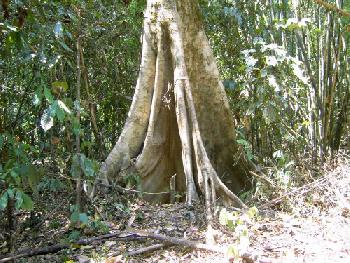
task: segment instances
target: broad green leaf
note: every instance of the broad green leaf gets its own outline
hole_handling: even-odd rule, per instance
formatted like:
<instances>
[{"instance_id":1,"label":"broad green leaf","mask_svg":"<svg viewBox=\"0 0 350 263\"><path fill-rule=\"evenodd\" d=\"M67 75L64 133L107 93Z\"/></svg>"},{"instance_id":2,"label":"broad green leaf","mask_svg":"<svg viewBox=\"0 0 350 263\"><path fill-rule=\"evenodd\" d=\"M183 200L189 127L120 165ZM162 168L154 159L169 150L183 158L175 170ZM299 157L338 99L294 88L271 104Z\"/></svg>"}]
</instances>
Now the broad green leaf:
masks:
<instances>
[{"instance_id":1,"label":"broad green leaf","mask_svg":"<svg viewBox=\"0 0 350 263\"><path fill-rule=\"evenodd\" d=\"M41 104L41 98L40 98L38 93L36 91L32 99L32 101L33 105L37 106Z\"/></svg>"},{"instance_id":2,"label":"broad green leaf","mask_svg":"<svg viewBox=\"0 0 350 263\"><path fill-rule=\"evenodd\" d=\"M234 90L237 86L237 83L235 81L231 80L225 80L222 82L225 88L230 90Z\"/></svg>"},{"instance_id":3,"label":"broad green leaf","mask_svg":"<svg viewBox=\"0 0 350 263\"><path fill-rule=\"evenodd\" d=\"M2 134L0 134L0 151L2 149L4 142L4 138Z\"/></svg>"},{"instance_id":4,"label":"broad green leaf","mask_svg":"<svg viewBox=\"0 0 350 263\"><path fill-rule=\"evenodd\" d=\"M86 176L88 176L93 177L95 174L95 169L93 162L88 158L86 158L86 156L82 154L81 155L81 168Z\"/></svg>"},{"instance_id":5,"label":"broad green leaf","mask_svg":"<svg viewBox=\"0 0 350 263\"><path fill-rule=\"evenodd\" d=\"M71 214L70 219L72 223L75 223L79 221L80 214L79 216L79 213L76 211L75 211Z\"/></svg>"},{"instance_id":6,"label":"broad green leaf","mask_svg":"<svg viewBox=\"0 0 350 263\"><path fill-rule=\"evenodd\" d=\"M73 50L68 47L63 41L59 41L59 43L65 50L69 52L73 52Z\"/></svg>"},{"instance_id":7,"label":"broad green leaf","mask_svg":"<svg viewBox=\"0 0 350 263\"><path fill-rule=\"evenodd\" d=\"M42 177L42 173L33 165L28 165L28 169L27 173L28 181L30 186L33 191L36 191L38 185Z\"/></svg>"},{"instance_id":8,"label":"broad green leaf","mask_svg":"<svg viewBox=\"0 0 350 263\"><path fill-rule=\"evenodd\" d=\"M56 115L57 119L61 122L63 122L65 118L65 112L62 108L58 106L56 109Z\"/></svg>"},{"instance_id":9,"label":"broad green leaf","mask_svg":"<svg viewBox=\"0 0 350 263\"><path fill-rule=\"evenodd\" d=\"M8 193L9 192L5 191L0 198L0 210L2 210L6 208L8 203Z\"/></svg>"},{"instance_id":10,"label":"broad green leaf","mask_svg":"<svg viewBox=\"0 0 350 263\"><path fill-rule=\"evenodd\" d=\"M52 82L52 90L54 94L58 94L65 93L68 89L68 84L67 82L55 81L56 82Z\"/></svg>"},{"instance_id":11,"label":"broad green leaf","mask_svg":"<svg viewBox=\"0 0 350 263\"><path fill-rule=\"evenodd\" d=\"M16 202L15 203L15 207L16 209L20 209L23 203L23 192L19 190L17 190L16 193L15 198Z\"/></svg>"},{"instance_id":12,"label":"broad green leaf","mask_svg":"<svg viewBox=\"0 0 350 263\"><path fill-rule=\"evenodd\" d=\"M7 192L9 198L12 199L14 198L15 192L13 189L8 189Z\"/></svg>"},{"instance_id":13,"label":"broad green leaf","mask_svg":"<svg viewBox=\"0 0 350 263\"><path fill-rule=\"evenodd\" d=\"M57 114L57 110L59 110L59 108L57 100L54 100L50 106L49 109L50 115L51 117L55 117Z\"/></svg>"},{"instance_id":14,"label":"broad green leaf","mask_svg":"<svg viewBox=\"0 0 350 263\"><path fill-rule=\"evenodd\" d=\"M227 227L232 230L234 230L236 226L236 222L232 220L228 220L227 223Z\"/></svg>"},{"instance_id":15,"label":"broad green leaf","mask_svg":"<svg viewBox=\"0 0 350 263\"><path fill-rule=\"evenodd\" d=\"M254 206L250 208L249 209L247 213L248 217L251 219L253 219L258 213L258 209Z\"/></svg>"},{"instance_id":16,"label":"broad green leaf","mask_svg":"<svg viewBox=\"0 0 350 263\"><path fill-rule=\"evenodd\" d=\"M45 87L44 90L44 95L47 100L50 104L53 102L53 97L50 89L49 89Z\"/></svg>"},{"instance_id":17,"label":"broad green leaf","mask_svg":"<svg viewBox=\"0 0 350 263\"><path fill-rule=\"evenodd\" d=\"M81 172L80 155L76 154L73 156L71 170L71 174L73 177L77 177L79 176Z\"/></svg>"},{"instance_id":18,"label":"broad green leaf","mask_svg":"<svg viewBox=\"0 0 350 263\"><path fill-rule=\"evenodd\" d=\"M31 211L33 208L34 207L32 199L26 194L24 193L22 193L22 196L23 202L21 206L22 209L23 207L23 209Z\"/></svg>"},{"instance_id":19,"label":"broad green leaf","mask_svg":"<svg viewBox=\"0 0 350 263\"><path fill-rule=\"evenodd\" d=\"M19 171L18 172L17 168L13 169L12 169L10 173L11 176L14 180L17 185L20 185L21 183L21 178L18 173Z\"/></svg>"},{"instance_id":20,"label":"broad green leaf","mask_svg":"<svg viewBox=\"0 0 350 263\"><path fill-rule=\"evenodd\" d=\"M249 142L243 139L239 139L238 138L237 143L246 147L249 147Z\"/></svg>"},{"instance_id":21,"label":"broad green leaf","mask_svg":"<svg viewBox=\"0 0 350 263\"><path fill-rule=\"evenodd\" d=\"M75 230L71 232L69 236L69 240L72 242L76 241L80 238L81 234L79 231Z\"/></svg>"},{"instance_id":22,"label":"broad green leaf","mask_svg":"<svg viewBox=\"0 0 350 263\"><path fill-rule=\"evenodd\" d=\"M66 107L65 103L60 100L56 101L58 102L58 106L68 114L71 114L71 112L67 106Z\"/></svg>"},{"instance_id":23,"label":"broad green leaf","mask_svg":"<svg viewBox=\"0 0 350 263\"><path fill-rule=\"evenodd\" d=\"M80 213L79 216L79 221L83 223L83 224L87 224L88 222L88 217L86 213Z\"/></svg>"}]
</instances>

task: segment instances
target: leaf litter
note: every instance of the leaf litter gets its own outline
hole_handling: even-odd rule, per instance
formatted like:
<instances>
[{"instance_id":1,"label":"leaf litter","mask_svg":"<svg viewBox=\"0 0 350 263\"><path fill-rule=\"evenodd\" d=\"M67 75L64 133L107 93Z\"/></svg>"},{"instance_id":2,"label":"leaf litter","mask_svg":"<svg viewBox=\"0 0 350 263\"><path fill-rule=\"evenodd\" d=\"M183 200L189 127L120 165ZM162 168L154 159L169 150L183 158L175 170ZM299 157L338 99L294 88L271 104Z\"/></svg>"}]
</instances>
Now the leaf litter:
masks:
<instances>
[{"instance_id":1,"label":"leaf litter","mask_svg":"<svg viewBox=\"0 0 350 263\"><path fill-rule=\"evenodd\" d=\"M133 238L128 237L105 240L64 250L58 253L20 259L15 262L77 262L81 263L108 262L265 262L350 262L350 160L344 159L334 167L326 167L324 173L308 187L301 187L293 191L278 204L272 202L268 207L265 202L260 205L259 218L247 225L250 243L246 252L253 256L249 258L234 258L227 255L173 245L146 238ZM173 237L204 242L207 229L204 204L199 203L189 208L184 203L166 204L151 204L137 198L131 201L130 196L115 194L114 198L97 199L94 206L102 220L109 228L109 232L132 229L141 230ZM69 197L65 200L60 199L58 204L56 197L51 193L46 193L47 198L41 202L42 211L37 213L41 219L37 226L21 227L22 233L16 233L17 248L30 247L35 248L65 242L67 234L71 232L69 225L69 213L62 208L69 207ZM237 243L238 238L235 232L220 224L218 218L212 223L215 230L215 240L218 246L227 247ZM81 236L96 235L96 231L92 233L81 228ZM24 226L28 215L16 215Z\"/></svg>"}]
</instances>

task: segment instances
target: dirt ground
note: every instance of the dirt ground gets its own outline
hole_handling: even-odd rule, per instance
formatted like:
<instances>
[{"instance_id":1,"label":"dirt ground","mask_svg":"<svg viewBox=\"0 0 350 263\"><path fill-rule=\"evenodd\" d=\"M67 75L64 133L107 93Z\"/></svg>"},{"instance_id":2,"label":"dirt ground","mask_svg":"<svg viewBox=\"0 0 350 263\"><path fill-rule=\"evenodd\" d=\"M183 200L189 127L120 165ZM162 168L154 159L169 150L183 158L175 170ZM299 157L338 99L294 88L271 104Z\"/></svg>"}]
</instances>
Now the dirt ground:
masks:
<instances>
[{"instance_id":1,"label":"dirt ground","mask_svg":"<svg viewBox=\"0 0 350 263\"><path fill-rule=\"evenodd\" d=\"M241 257L233 256L229 253L215 253L200 249L194 249L184 246L171 246L151 238L123 238L119 237L93 242L87 245L75 246L57 253L19 259L15 262L77 262L81 263L106 262L256 262L266 263L277 262L350 262L350 162L344 160L334 168L327 170L317 179L302 187L290 189L273 200L265 201L258 205L259 216L244 223L247 228L247 234L249 242L240 253L247 256ZM139 200L131 202L124 198L121 203L119 195L109 199L101 199L94 204L93 209L98 212L102 224L106 226L109 233L120 231L126 232L133 229L146 231L172 237L205 243L207 230L204 205L198 204L192 207L188 207L181 203L165 205L155 205ZM22 226L17 232L17 248L35 248L48 246L64 242L74 231L69 223L69 212L62 208L69 207L70 200L57 200L57 196L52 196L42 201L43 213L37 213L38 223L26 226L28 214L18 215ZM225 250L238 242L239 238L236 231L220 224L218 219L214 223L216 247ZM78 238L102 235L101 228L93 231L89 228L80 228ZM153 245L157 246L153 252L142 254L140 249L147 248ZM0 254L3 250L4 241L0 241Z\"/></svg>"}]
</instances>

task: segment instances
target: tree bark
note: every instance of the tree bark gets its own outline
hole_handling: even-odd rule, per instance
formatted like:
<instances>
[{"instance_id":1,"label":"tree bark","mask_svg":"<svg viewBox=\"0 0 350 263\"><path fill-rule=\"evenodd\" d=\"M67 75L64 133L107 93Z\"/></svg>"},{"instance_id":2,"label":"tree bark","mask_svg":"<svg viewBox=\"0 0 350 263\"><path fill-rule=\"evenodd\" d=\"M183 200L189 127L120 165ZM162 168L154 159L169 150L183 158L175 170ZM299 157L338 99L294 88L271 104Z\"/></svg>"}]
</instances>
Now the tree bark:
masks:
<instances>
[{"instance_id":1,"label":"tree bark","mask_svg":"<svg viewBox=\"0 0 350 263\"><path fill-rule=\"evenodd\" d=\"M218 196L225 205L245 206L235 195L251 187L249 171L254 169L253 165L248 161L236 142L234 124L228 102L210 46L204 31L198 3L192 0L148 0L145 14L142 56L140 71L131 108L123 130L118 141L101 168L99 179L106 184L120 175L123 170L134 169L141 175L142 189L149 192L161 192L169 190L170 178L176 173L176 192L186 192L186 200L189 205L197 199L200 194L204 195L208 204L214 204ZM153 201L168 202L170 197L157 198L153 197Z\"/></svg>"}]
</instances>

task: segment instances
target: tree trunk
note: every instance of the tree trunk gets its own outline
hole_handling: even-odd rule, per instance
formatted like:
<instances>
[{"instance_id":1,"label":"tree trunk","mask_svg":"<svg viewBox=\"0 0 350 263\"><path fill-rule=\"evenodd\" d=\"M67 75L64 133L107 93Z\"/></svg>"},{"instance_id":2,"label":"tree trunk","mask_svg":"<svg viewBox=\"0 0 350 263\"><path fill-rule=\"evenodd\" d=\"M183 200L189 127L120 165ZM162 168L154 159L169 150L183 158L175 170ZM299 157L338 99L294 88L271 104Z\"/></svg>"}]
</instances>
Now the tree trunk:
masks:
<instances>
[{"instance_id":1,"label":"tree trunk","mask_svg":"<svg viewBox=\"0 0 350 263\"><path fill-rule=\"evenodd\" d=\"M168 191L171 177L176 174L176 192L186 192L186 200L189 205L202 193L205 197L207 204L213 204L218 196L225 205L245 206L235 195L236 194L251 187L249 172L253 167L235 141L234 123L229 107L228 102L210 46L204 31L198 3L192 0L148 0L145 15L141 66L133 100L124 128L118 141L101 168L99 179L105 184L119 176L121 171L133 168L141 175L141 185L143 190L149 192L159 192ZM152 200L164 202L169 201L170 196L152 196Z\"/></svg>"}]
</instances>

